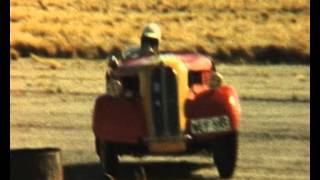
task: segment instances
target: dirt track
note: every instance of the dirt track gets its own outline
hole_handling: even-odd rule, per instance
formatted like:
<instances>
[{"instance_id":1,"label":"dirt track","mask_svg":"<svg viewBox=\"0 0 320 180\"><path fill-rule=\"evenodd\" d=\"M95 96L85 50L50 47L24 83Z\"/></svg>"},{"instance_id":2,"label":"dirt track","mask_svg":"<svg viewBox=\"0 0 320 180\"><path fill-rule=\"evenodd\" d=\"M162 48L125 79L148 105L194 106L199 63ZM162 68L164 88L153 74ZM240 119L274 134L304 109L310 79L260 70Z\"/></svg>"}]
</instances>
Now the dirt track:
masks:
<instances>
[{"instance_id":1,"label":"dirt track","mask_svg":"<svg viewBox=\"0 0 320 180\"><path fill-rule=\"evenodd\" d=\"M62 148L62 156L65 169L65 180L102 179L97 157L94 150L93 135L91 131L91 114L93 103L98 91L103 91L103 66L96 74L92 72L90 77L74 80L79 84L79 88L74 88L74 91L68 91L68 83L64 83L60 90L55 88L43 90L49 84L55 82L46 80L54 77L46 66L32 66L36 71L29 71L32 65L28 63L23 66L12 63L11 68L11 101L10 148L31 147L56 146ZM242 100L242 118L238 166L235 175L235 179L309 179L310 166L309 133L309 121L310 107L309 102L273 101L258 101ZM207 156L157 157L148 157L139 159L126 156L122 158L123 166L123 171L129 174L141 166L145 167L148 179L218 179L217 169L213 167L211 158ZM75 72L70 72L69 76L83 75L85 77L87 72L83 68L83 73ZM56 77L60 82L70 80ZM57 76L61 75L60 70L55 70ZM38 81L42 78L43 82Z\"/></svg>"}]
</instances>

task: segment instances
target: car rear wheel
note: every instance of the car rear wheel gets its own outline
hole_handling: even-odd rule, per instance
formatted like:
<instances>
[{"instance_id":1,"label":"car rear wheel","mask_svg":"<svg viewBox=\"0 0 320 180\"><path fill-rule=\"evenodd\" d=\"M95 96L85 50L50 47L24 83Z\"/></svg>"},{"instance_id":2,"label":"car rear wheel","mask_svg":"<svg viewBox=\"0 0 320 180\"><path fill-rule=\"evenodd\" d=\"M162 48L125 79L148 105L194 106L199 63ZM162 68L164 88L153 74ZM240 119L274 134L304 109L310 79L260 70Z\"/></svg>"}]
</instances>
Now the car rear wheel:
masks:
<instances>
[{"instance_id":1,"label":"car rear wheel","mask_svg":"<svg viewBox=\"0 0 320 180\"><path fill-rule=\"evenodd\" d=\"M101 165L103 170L106 175L116 176L117 170L119 166L118 154L113 144L111 143L101 141L97 140L96 143L97 152L99 156Z\"/></svg>"},{"instance_id":2,"label":"car rear wheel","mask_svg":"<svg viewBox=\"0 0 320 180\"><path fill-rule=\"evenodd\" d=\"M213 144L213 159L215 164L216 164L219 174L221 178L231 178L233 175L236 165L237 156L238 142L238 135L237 133L233 133L233 134L222 137L216 140Z\"/></svg>"}]
</instances>

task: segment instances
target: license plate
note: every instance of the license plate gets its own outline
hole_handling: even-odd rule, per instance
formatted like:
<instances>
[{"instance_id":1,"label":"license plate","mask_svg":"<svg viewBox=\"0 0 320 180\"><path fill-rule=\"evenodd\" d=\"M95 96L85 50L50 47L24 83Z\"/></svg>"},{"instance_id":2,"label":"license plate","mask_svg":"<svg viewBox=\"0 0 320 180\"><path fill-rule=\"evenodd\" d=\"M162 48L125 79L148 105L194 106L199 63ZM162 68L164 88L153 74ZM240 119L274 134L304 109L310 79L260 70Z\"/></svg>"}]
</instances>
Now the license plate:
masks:
<instances>
[{"instance_id":1,"label":"license plate","mask_svg":"<svg viewBox=\"0 0 320 180\"><path fill-rule=\"evenodd\" d=\"M222 116L218 117L210 117L194 119L191 119L191 133L194 134L202 134L218 132L223 132L231 130L231 125L228 116Z\"/></svg>"}]
</instances>

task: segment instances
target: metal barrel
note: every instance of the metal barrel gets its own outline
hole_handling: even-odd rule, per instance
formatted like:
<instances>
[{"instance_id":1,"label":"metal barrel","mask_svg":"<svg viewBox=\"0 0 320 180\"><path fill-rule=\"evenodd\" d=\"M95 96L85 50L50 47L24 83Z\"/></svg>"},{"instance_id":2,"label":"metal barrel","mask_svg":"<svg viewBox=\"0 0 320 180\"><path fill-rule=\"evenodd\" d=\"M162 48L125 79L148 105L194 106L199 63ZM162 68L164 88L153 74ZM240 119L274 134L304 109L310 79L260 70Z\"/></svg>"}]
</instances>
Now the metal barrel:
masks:
<instances>
[{"instance_id":1,"label":"metal barrel","mask_svg":"<svg viewBox=\"0 0 320 180\"><path fill-rule=\"evenodd\" d=\"M61 150L58 148L28 148L26 149L16 149L10 150L10 179L13 180L23 180L21 179L28 180L63 180L63 168L61 162L61 153L60 155Z\"/></svg>"}]
</instances>

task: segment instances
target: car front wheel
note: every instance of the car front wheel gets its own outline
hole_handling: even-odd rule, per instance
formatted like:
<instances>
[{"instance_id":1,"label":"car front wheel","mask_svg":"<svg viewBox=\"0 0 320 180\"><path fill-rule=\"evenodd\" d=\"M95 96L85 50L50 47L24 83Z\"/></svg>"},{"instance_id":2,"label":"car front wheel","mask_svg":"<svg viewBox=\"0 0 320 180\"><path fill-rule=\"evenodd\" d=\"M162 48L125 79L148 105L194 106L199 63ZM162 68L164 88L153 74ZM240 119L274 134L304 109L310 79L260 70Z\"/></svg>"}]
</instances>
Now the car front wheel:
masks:
<instances>
[{"instance_id":1,"label":"car front wheel","mask_svg":"<svg viewBox=\"0 0 320 180\"><path fill-rule=\"evenodd\" d=\"M238 133L233 133L233 134L225 136L215 140L213 144L213 159L215 164L216 164L219 174L221 178L231 178L233 175L236 165L237 158L238 142Z\"/></svg>"}]
</instances>

